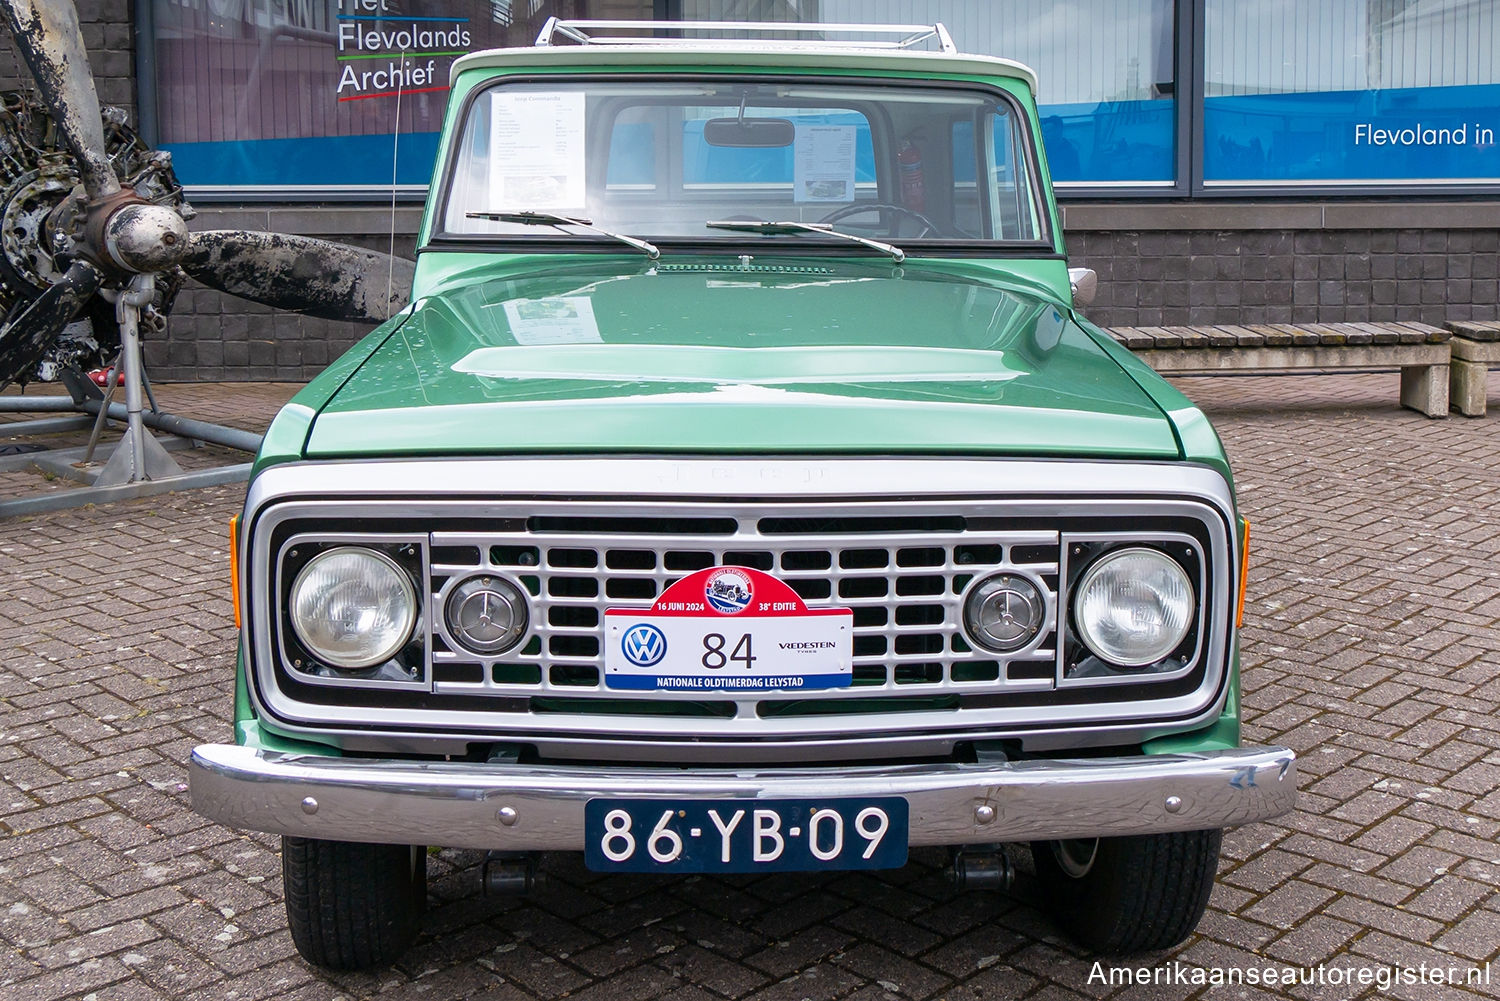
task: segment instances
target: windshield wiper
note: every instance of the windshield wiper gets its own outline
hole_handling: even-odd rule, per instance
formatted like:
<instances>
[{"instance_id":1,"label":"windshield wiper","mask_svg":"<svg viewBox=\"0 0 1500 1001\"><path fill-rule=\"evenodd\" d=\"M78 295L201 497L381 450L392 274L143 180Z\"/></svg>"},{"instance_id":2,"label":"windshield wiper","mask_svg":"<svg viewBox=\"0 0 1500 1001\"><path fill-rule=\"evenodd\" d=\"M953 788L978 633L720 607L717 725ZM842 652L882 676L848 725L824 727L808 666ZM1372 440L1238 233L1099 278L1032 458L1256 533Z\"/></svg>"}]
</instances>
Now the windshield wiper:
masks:
<instances>
[{"instance_id":1,"label":"windshield wiper","mask_svg":"<svg viewBox=\"0 0 1500 1001\"><path fill-rule=\"evenodd\" d=\"M641 251L651 260L658 260L660 252L656 246L644 240L603 229L594 225L589 218L574 217L546 212L528 211L500 212L500 211L466 212L466 217L523 225L572 226L587 229L618 241Z\"/></svg>"},{"instance_id":2,"label":"windshield wiper","mask_svg":"<svg viewBox=\"0 0 1500 1001\"><path fill-rule=\"evenodd\" d=\"M724 220L706 222L708 228L760 233L769 235L808 232L838 237L855 242L890 256L899 265L907 258L905 252L893 245L835 230L828 224L791 221L776 221Z\"/></svg>"}]
</instances>

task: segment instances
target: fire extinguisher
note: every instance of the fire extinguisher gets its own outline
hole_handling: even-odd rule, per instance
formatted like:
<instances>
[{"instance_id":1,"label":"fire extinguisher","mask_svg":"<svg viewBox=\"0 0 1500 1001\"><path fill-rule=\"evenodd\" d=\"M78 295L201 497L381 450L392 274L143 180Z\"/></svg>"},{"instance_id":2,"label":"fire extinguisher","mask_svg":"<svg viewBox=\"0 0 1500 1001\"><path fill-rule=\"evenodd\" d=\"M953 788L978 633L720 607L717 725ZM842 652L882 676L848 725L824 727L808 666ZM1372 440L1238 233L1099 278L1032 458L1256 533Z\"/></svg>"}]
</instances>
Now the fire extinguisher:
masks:
<instances>
[{"instance_id":1,"label":"fire extinguisher","mask_svg":"<svg viewBox=\"0 0 1500 1001\"><path fill-rule=\"evenodd\" d=\"M908 140L903 142L898 152L897 161L899 169L901 199L905 208L918 212L925 212L925 190L920 150Z\"/></svg>"}]
</instances>

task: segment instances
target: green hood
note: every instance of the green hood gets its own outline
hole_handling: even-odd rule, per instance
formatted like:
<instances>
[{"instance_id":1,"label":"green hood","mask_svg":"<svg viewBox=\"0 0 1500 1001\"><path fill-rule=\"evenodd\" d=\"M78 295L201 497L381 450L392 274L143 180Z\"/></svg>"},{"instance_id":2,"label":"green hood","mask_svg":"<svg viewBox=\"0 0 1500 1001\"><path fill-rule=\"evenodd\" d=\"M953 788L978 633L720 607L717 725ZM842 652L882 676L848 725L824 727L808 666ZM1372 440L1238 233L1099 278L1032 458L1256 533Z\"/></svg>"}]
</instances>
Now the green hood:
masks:
<instances>
[{"instance_id":1,"label":"green hood","mask_svg":"<svg viewBox=\"0 0 1500 1001\"><path fill-rule=\"evenodd\" d=\"M880 452L1179 457L1177 439L1161 410L1063 310L1024 284L1009 284L978 268L927 268L838 259L742 265L732 260L678 259L650 265L610 258L543 269L472 275L423 298L318 414L306 444L309 457L538 452Z\"/></svg>"}]
</instances>

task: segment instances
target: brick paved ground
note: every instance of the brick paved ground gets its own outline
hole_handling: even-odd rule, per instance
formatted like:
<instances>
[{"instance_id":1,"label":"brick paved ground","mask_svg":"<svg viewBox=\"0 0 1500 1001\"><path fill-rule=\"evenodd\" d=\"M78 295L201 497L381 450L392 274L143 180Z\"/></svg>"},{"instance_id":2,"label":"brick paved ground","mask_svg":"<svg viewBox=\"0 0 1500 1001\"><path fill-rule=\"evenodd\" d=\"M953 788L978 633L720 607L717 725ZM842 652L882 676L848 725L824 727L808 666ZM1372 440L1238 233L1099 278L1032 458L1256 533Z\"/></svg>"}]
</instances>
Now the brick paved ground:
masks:
<instances>
[{"instance_id":1,"label":"brick paved ground","mask_svg":"<svg viewBox=\"0 0 1500 1001\"><path fill-rule=\"evenodd\" d=\"M242 383L229 387L201 383L168 384L155 389L159 406L170 413L233 427L262 431L270 416L301 386L288 383ZM57 475L44 476L39 469L0 471L0 500L77 489L83 484ZM42 445L51 448L75 447L87 445L87 433L65 433L6 437L6 425L65 415L10 412L0 412L0 444ZM248 461L250 456L232 449L210 446L172 453L172 457L185 471ZM108 449L121 438L122 423L109 423L101 437L98 453L101 462L108 459ZM66 395L58 384L33 384L25 395ZM13 386L2 394L11 399L21 394ZM123 402L123 391L117 391L115 401Z\"/></svg>"},{"instance_id":2,"label":"brick paved ground","mask_svg":"<svg viewBox=\"0 0 1500 1001\"><path fill-rule=\"evenodd\" d=\"M0 524L0 940L0 995L13 999L191 997L585 999L1018 998L1269 998L1252 988L1113 987L1090 981L1091 961L1059 940L1036 911L1024 876L1014 896L951 893L940 878L941 854L919 851L906 869L891 874L670 880L590 876L572 857L547 857L548 888L524 902L480 896L476 853L444 851L432 859L432 906L423 938L399 967L372 975L327 977L296 958L284 927L275 839L222 829L188 812L182 764L194 742L227 739L232 649L223 530L241 491L228 487ZM1229 833L1212 908L1196 936L1171 955L1143 961L1211 965L1424 963L1457 968L1496 960L1500 942L1500 508L1500 419L1431 421L1395 408L1393 376L1181 381L1214 415L1235 461L1255 543L1245 641L1247 740L1288 743L1302 754L1303 796L1295 816ZM166 387L193 415L254 418L288 388L254 386L244 398L201 387ZM1500 987L1455 988L1397 985L1395 998L1494 998ZM1314 999L1388 996L1361 985L1287 988L1286 996Z\"/></svg>"}]
</instances>

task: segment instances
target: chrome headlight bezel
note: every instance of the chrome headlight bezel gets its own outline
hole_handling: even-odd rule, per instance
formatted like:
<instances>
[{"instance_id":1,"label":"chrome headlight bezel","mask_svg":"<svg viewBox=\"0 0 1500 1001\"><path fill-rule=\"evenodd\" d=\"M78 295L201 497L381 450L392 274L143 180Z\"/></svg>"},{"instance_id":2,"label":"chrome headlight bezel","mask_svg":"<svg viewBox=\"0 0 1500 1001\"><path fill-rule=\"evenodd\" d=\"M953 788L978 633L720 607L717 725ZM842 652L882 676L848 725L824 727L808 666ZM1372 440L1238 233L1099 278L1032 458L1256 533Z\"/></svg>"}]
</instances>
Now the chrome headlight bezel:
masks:
<instances>
[{"instance_id":1,"label":"chrome headlight bezel","mask_svg":"<svg viewBox=\"0 0 1500 1001\"><path fill-rule=\"evenodd\" d=\"M339 672L357 672L379 667L395 659L417 634L421 624L422 608L418 592L408 571L389 554L372 545L350 544L336 544L322 547L298 567L286 589L283 607L288 636L320 664ZM394 587L404 608L390 639L357 656L331 651L309 637L307 624L298 619L299 597L311 574L319 565L335 557L349 555L370 559L390 574L389 581ZM304 664L303 669L312 668L312 664Z\"/></svg>"},{"instance_id":2,"label":"chrome headlight bezel","mask_svg":"<svg viewBox=\"0 0 1500 1001\"><path fill-rule=\"evenodd\" d=\"M1172 670L1187 662L1187 654L1181 652L1185 644L1194 639L1202 616L1202 596L1188 567L1164 547L1142 544L1127 544L1107 548L1089 561L1070 590L1069 603L1071 623L1078 640L1087 651L1108 669L1134 674L1160 667ZM1123 653L1101 637L1096 623L1090 620L1084 606L1102 576L1125 560L1143 558L1152 562L1186 598L1180 611L1180 625L1173 627L1147 649L1133 654Z\"/></svg>"}]
</instances>

